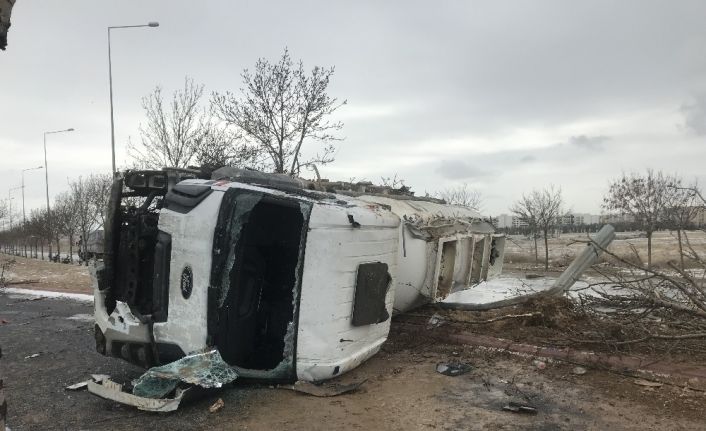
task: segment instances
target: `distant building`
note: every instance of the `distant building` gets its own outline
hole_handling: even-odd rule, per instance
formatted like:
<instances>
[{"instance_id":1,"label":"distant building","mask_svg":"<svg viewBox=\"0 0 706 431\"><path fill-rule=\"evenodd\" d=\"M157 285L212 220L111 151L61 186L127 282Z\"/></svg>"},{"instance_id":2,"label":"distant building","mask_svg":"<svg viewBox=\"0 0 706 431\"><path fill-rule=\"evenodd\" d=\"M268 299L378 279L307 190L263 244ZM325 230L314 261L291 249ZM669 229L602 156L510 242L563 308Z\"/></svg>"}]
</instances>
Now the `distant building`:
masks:
<instances>
[{"instance_id":1,"label":"distant building","mask_svg":"<svg viewBox=\"0 0 706 431\"><path fill-rule=\"evenodd\" d=\"M587 213L573 213L574 219L574 225L591 225L600 223L600 215L596 215Z\"/></svg>"},{"instance_id":2,"label":"distant building","mask_svg":"<svg viewBox=\"0 0 706 431\"><path fill-rule=\"evenodd\" d=\"M514 216L506 214L502 214L498 216L497 217L497 223L496 227L499 228L508 228L512 227L513 220Z\"/></svg>"},{"instance_id":3,"label":"distant building","mask_svg":"<svg viewBox=\"0 0 706 431\"><path fill-rule=\"evenodd\" d=\"M512 215L504 214L500 214L502 215L497 216L497 223L496 228L518 228L527 227L528 223L519 217Z\"/></svg>"}]
</instances>

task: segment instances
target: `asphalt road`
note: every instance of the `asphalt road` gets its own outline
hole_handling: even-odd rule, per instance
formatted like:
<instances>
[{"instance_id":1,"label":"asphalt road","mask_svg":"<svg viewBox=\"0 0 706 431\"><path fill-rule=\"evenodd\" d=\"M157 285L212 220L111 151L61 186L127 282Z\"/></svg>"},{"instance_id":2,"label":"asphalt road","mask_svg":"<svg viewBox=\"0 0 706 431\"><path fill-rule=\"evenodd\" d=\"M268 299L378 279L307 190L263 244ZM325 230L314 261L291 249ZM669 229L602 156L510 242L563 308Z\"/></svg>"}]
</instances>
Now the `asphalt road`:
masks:
<instances>
[{"instance_id":1,"label":"asphalt road","mask_svg":"<svg viewBox=\"0 0 706 431\"><path fill-rule=\"evenodd\" d=\"M228 391L193 402L173 414L163 415L145 412L98 398L86 391L78 392L65 391L66 386L87 379L92 373L109 374L115 381L126 382L141 375L144 370L117 359L104 357L95 351L93 337L92 304L58 299L34 299L16 295L0 294L0 318L8 322L0 324L0 345L3 355L0 364L8 407L8 426L12 431L58 429L74 430L81 429L159 429L190 430L206 428L215 419L221 423L228 418L221 415L216 419L207 409L220 395L232 406L240 401L240 391ZM247 394L257 399L257 388Z\"/></svg>"}]
</instances>

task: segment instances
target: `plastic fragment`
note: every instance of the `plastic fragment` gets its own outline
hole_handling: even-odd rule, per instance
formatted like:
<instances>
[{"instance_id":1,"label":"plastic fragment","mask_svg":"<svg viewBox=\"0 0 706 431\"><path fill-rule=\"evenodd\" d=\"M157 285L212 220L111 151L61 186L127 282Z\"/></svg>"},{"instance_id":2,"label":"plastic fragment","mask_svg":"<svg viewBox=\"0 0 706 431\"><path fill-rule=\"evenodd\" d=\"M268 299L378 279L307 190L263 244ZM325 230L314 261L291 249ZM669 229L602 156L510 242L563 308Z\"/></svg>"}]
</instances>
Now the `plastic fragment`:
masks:
<instances>
[{"instance_id":1,"label":"plastic fragment","mask_svg":"<svg viewBox=\"0 0 706 431\"><path fill-rule=\"evenodd\" d=\"M451 362L449 363L438 363L436 367L436 371L441 374L454 377L460 375L464 374L472 370L472 365L465 363Z\"/></svg>"}]
</instances>

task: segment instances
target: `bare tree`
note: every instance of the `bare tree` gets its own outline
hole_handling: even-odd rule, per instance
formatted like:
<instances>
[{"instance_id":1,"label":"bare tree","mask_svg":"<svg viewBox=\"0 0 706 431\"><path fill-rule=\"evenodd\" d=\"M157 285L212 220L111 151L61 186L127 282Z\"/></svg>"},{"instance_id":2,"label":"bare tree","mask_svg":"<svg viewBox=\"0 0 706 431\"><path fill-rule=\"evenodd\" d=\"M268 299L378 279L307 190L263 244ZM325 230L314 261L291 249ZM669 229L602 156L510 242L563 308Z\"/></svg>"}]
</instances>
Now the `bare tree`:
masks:
<instances>
[{"instance_id":1,"label":"bare tree","mask_svg":"<svg viewBox=\"0 0 706 431\"><path fill-rule=\"evenodd\" d=\"M700 192L696 183L688 187L681 187L681 178L674 178L674 183L668 192L670 195L668 201L670 202L665 210L665 217L668 228L676 230L677 234L680 262L680 268L684 271L684 252L682 232L692 226L694 217L703 209L703 203L699 200Z\"/></svg>"},{"instance_id":2,"label":"bare tree","mask_svg":"<svg viewBox=\"0 0 706 431\"><path fill-rule=\"evenodd\" d=\"M661 171L655 172L649 168L644 176L634 173L628 175L624 174L618 179L611 182L607 193L603 200L603 207L610 211L616 211L633 217L638 225L645 231L647 238L648 268L652 268L652 237L653 233L665 219L665 211L673 197L672 190L679 181L674 177L664 175Z\"/></svg>"},{"instance_id":3,"label":"bare tree","mask_svg":"<svg viewBox=\"0 0 706 431\"><path fill-rule=\"evenodd\" d=\"M296 65L290 57L287 48L277 63L271 63L262 57L258 60L253 71L246 69L242 74L244 85L238 98L231 91L224 94L213 93L212 104L221 119L240 130L248 141L260 147L269 156L273 172L298 175L303 166L328 163L334 160L334 149L332 142L342 139L332 133L344 127L341 122L330 120L330 115L347 102L329 96L327 91L334 69L315 66L308 75L300 60ZM306 161L299 160L303 145L311 141L324 142L323 152Z\"/></svg>"},{"instance_id":4,"label":"bare tree","mask_svg":"<svg viewBox=\"0 0 706 431\"><path fill-rule=\"evenodd\" d=\"M527 227L532 235L534 242L535 265L538 264L538 247L537 242L539 233L538 232L537 214L538 210L534 201L531 195L523 195L521 199L516 202L510 207L510 211L522 222L527 225Z\"/></svg>"},{"instance_id":5,"label":"bare tree","mask_svg":"<svg viewBox=\"0 0 706 431\"><path fill-rule=\"evenodd\" d=\"M0 202L0 219L3 219L9 215L9 210L6 199L5 199L1 201Z\"/></svg>"},{"instance_id":6,"label":"bare tree","mask_svg":"<svg viewBox=\"0 0 706 431\"><path fill-rule=\"evenodd\" d=\"M106 213L112 185L112 178L110 174L92 174L87 179L87 195L94 212L95 212L98 224L102 227L105 223Z\"/></svg>"},{"instance_id":7,"label":"bare tree","mask_svg":"<svg viewBox=\"0 0 706 431\"><path fill-rule=\"evenodd\" d=\"M60 255L60 239L62 235L68 237L69 243L69 258L72 259L73 255L73 244L78 228L77 218L75 216L76 212L75 201L69 192L64 192L56 196L54 205L52 209L52 224L53 235L56 242L56 254Z\"/></svg>"},{"instance_id":8,"label":"bare tree","mask_svg":"<svg viewBox=\"0 0 706 431\"><path fill-rule=\"evenodd\" d=\"M46 208L34 209L30 211L30 216L27 224L31 235L35 235L38 239L38 244L41 248L41 258L44 259L44 246L45 240L48 244L52 240L51 231L50 232Z\"/></svg>"},{"instance_id":9,"label":"bare tree","mask_svg":"<svg viewBox=\"0 0 706 431\"><path fill-rule=\"evenodd\" d=\"M214 120L210 120L202 141L195 153L195 160L202 170L211 171L224 166L259 168L263 168L262 154L259 147L250 145L243 141L242 137L238 132L234 132L228 128L218 124Z\"/></svg>"},{"instance_id":10,"label":"bare tree","mask_svg":"<svg viewBox=\"0 0 706 431\"><path fill-rule=\"evenodd\" d=\"M70 194L69 199L71 200L74 211L72 217L72 226L76 226L80 239L81 246L79 250L80 256L85 256L89 233L94 229L98 222L100 210L96 205L96 198L92 195L94 188L95 177L90 177L87 179L80 178L70 183Z\"/></svg>"},{"instance_id":11,"label":"bare tree","mask_svg":"<svg viewBox=\"0 0 706 431\"><path fill-rule=\"evenodd\" d=\"M142 106L146 115L146 125L140 125L141 140L139 146L128 142L128 153L138 167L152 169L160 169L164 167L172 167L185 168L189 166L204 138L208 130L209 120L207 111L199 106L204 90L204 85L194 83L193 79L186 77L183 88L173 93L171 102L167 105L164 99L162 87L157 86L152 93L142 98Z\"/></svg>"},{"instance_id":12,"label":"bare tree","mask_svg":"<svg viewBox=\"0 0 706 431\"><path fill-rule=\"evenodd\" d=\"M482 203L482 193L478 190L469 188L467 183L464 183L463 185L442 190L435 193L435 197L443 200L450 204L464 206L475 210L480 211Z\"/></svg>"},{"instance_id":13,"label":"bare tree","mask_svg":"<svg viewBox=\"0 0 706 431\"><path fill-rule=\"evenodd\" d=\"M549 259L548 239L549 233L556 224L557 220L561 213L561 207L563 202L561 194L561 189L552 186L542 190L534 190L529 194L524 196L509 209L528 225L534 234L535 246L535 262L538 262L537 242L537 238L540 232L542 233L545 249L545 271L547 271Z\"/></svg>"}]
</instances>

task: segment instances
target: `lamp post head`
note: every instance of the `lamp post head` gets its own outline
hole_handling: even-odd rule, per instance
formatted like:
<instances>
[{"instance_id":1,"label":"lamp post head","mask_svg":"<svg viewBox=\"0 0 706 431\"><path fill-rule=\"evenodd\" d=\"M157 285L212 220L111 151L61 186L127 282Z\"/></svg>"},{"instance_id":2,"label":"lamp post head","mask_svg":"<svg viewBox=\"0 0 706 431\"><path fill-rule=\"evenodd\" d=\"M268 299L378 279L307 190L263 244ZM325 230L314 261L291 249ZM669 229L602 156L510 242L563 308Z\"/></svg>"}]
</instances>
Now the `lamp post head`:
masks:
<instances>
[{"instance_id":1,"label":"lamp post head","mask_svg":"<svg viewBox=\"0 0 706 431\"><path fill-rule=\"evenodd\" d=\"M68 132L71 132L75 130L74 128L70 128L65 130Z\"/></svg>"},{"instance_id":2,"label":"lamp post head","mask_svg":"<svg viewBox=\"0 0 706 431\"><path fill-rule=\"evenodd\" d=\"M150 27L158 27L159 25L159 23L155 21L151 21L153 22L149 22L148 25Z\"/></svg>"}]
</instances>

